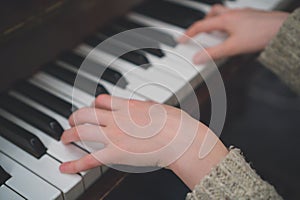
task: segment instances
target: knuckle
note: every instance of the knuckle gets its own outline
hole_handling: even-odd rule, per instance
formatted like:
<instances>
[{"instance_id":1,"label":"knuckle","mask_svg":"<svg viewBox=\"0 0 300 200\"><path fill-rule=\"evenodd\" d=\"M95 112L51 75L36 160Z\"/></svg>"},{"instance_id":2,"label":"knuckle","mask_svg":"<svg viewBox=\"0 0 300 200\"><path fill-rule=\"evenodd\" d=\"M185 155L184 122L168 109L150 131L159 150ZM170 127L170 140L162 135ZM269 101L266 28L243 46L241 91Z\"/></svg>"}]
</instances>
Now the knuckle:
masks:
<instances>
[{"instance_id":1,"label":"knuckle","mask_svg":"<svg viewBox=\"0 0 300 200\"><path fill-rule=\"evenodd\" d=\"M81 109L80 109L78 113L79 114L83 114L88 113L93 109L95 108L85 107Z\"/></svg>"},{"instance_id":2,"label":"knuckle","mask_svg":"<svg viewBox=\"0 0 300 200\"><path fill-rule=\"evenodd\" d=\"M225 7L220 4L214 4L211 8L211 10L215 11L221 8L223 8Z\"/></svg>"},{"instance_id":3,"label":"knuckle","mask_svg":"<svg viewBox=\"0 0 300 200\"><path fill-rule=\"evenodd\" d=\"M79 130L81 126L79 127L75 127L71 129L73 129L72 132L72 137L76 140L80 140L80 132L79 134L80 130Z\"/></svg>"},{"instance_id":4,"label":"knuckle","mask_svg":"<svg viewBox=\"0 0 300 200\"><path fill-rule=\"evenodd\" d=\"M190 34L193 34L195 31L196 33L196 31L201 25L201 21L197 21L193 23L190 27L187 32L188 36Z\"/></svg>"},{"instance_id":5,"label":"knuckle","mask_svg":"<svg viewBox=\"0 0 300 200\"><path fill-rule=\"evenodd\" d=\"M110 96L107 94L101 94L97 96L96 100L100 102L104 99L108 98Z\"/></svg>"},{"instance_id":6,"label":"knuckle","mask_svg":"<svg viewBox=\"0 0 300 200\"><path fill-rule=\"evenodd\" d=\"M220 16L221 21L223 24L227 24L234 19L236 15L235 12L236 11L229 11L225 13Z\"/></svg>"},{"instance_id":7,"label":"knuckle","mask_svg":"<svg viewBox=\"0 0 300 200\"><path fill-rule=\"evenodd\" d=\"M200 27L201 27L202 23L202 21L198 20L200 21L196 21L194 24L195 29L196 29Z\"/></svg>"},{"instance_id":8,"label":"knuckle","mask_svg":"<svg viewBox=\"0 0 300 200\"><path fill-rule=\"evenodd\" d=\"M88 168L94 167L94 164L96 159L94 157L94 155L93 157L90 153L89 156L88 155L85 163Z\"/></svg>"},{"instance_id":9,"label":"knuckle","mask_svg":"<svg viewBox=\"0 0 300 200\"><path fill-rule=\"evenodd\" d=\"M87 109L88 108L83 107L85 108L82 108L73 113L73 118L75 119L82 115L82 114L86 113Z\"/></svg>"}]
</instances>

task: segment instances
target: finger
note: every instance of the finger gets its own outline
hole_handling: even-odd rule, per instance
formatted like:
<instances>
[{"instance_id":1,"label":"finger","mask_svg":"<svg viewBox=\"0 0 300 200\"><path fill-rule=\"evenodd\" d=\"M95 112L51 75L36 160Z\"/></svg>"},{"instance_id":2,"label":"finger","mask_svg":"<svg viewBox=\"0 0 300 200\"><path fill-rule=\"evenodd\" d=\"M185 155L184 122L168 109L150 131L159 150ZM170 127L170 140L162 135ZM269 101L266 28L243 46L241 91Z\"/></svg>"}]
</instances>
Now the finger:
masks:
<instances>
[{"instance_id":1,"label":"finger","mask_svg":"<svg viewBox=\"0 0 300 200\"><path fill-rule=\"evenodd\" d=\"M126 100L123 99L118 97L114 97L104 94L106 95L99 95L95 100L94 105L97 109L98 108L109 110L116 110L120 109Z\"/></svg>"},{"instance_id":2,"label":"finger","mask_svg":"<svg viewBox=\"0 0 300 200\"><path fill-rule=\"evenodd\" d=\"M103 164L91 154L89 154L77 160L73 161L66 162L61 164L59 168L59 170L63 173L67 173L72 174L87 170L101 165Z\"/></svg>"},{"instance_id":3,"label":"finger","mask_svg":"<svg viewBox=\"0 0 300 200\"><path fill-rule=\"evenodd\" d=\"M62 134L61 141L65 144L67 144L72 142L83 141L100 142L106 144L107 144L107 140L104 134L106 128L104 127L93 125L78 125L80 126L76 126L64 131L63 136Z\"/></svg>"},{"instance_id":4,"label":"finger","mask_svg":"<svg viewBox=\"0 0 300 200\"><path fill-rule=\"evenodd\" d=\"M193 37L198 34L202 32L208 32L216 30L223 30L225 26L221 17L213 17L215 18L210 18L198 21L194 23L191 27L187 29L183 36L180 39L179 37L179 42L183 43L187 41L189 38Z\"/></svg>"},{"instance_id":5,"label":"finger","mask_svg":"<svg viewBox=\"0 0 300 200\"><path fill-rule=\"evenodd\" d=\"M216 4L214 5L213 5L210 11L206 14L206 18L208 18L216 16L224 13L228 11L230 9L220 4Z\"/></svg>"},{"instance_id":6,"label":"finger","mask_svg":"<svg viewBox=\"0 0 300 200\"><path fill-rule=\"evenodd\" d=\"M69 121L70 125L73 126L78 126L82 124L91 124L105 126L109 125L112 121L113 120L112 113L113 112L101 109L86 107L87 108L82 108L76 111L70 116Z\"/></svg>"},{"instance_id":7,"label":"finger","mask_svg":"<svg viewBox=\"0 0 300 200\"><path fill-rule=\"evenodd\" d=\"M233 40L230 38L229 38L220 44L212 47L207 48L204 50L198 53L194 56L193 61L196 64L202 64L208 61L212 58L213 59L215 60L223 58L234 55L235 54L235 50L234 45L236 45L234 40Z\"/></svg>"}]
</instances>

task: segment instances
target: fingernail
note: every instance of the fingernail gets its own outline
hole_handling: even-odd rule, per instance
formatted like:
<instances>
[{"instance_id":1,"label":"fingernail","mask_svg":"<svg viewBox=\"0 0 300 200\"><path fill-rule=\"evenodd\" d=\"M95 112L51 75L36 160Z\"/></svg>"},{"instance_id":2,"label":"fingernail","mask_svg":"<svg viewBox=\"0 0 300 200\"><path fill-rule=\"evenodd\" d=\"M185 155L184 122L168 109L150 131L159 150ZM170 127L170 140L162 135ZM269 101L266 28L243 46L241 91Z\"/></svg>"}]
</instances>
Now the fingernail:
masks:
<instances>
[{"instance_id":1,"label":"fingernail","mask_svg":"<svg viewBox=\"0 0 300 200\"><path fill-rule=\"evenodd\" d=\"M62 134L61 141L64 145L67 145L68 144L65 140L63 135Z\"/></svg>"},{"instance_id":2,"label":"fingernail","mask_svg":"<svg viewBox=\"0 0 300 200\"><path fill-rule=\"evenodd\" d=\"M67 170L67 163L62 163L59 167L60 172L65 173Z\"/></svg>"},{"instance_id":3,"label":"fingernail","mask_svg":"<svg viewBox=\"0 0 300 200\"><path fill-rule=\"evenodd\" d=\"M71 115L68 120L69 125L70 125L72 128L73 124L75 124L73 119L73 115Z\"/></svg>"}]
</instances>

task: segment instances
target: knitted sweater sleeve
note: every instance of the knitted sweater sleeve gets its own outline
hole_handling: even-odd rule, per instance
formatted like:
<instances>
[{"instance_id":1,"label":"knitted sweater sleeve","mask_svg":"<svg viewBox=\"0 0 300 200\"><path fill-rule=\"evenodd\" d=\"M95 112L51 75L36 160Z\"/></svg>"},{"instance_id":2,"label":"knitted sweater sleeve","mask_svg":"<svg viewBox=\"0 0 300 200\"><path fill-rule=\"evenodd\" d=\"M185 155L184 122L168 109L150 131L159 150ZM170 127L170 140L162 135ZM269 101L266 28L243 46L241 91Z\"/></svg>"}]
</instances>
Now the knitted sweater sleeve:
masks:
<instances>
[{"instance_id":1,"label":"knitted sweater sleeve","mask_svg":"<svg viewBox=\"0 0 300 200\"><path fill-rule=\"evenodd\" d=\"M293 12L283 24L278 33L276 37L275 37L261 54L259 57L259 61L267 68L273 72L285 83L295 92L300 96L300 7Z\"/></svg>"},{"instance_id":2,"label":"knitted sweater sleeve","mask_svg":"<svg viewBox=\"0 0 300 200\"><path fill-rule=\"evenodd\" d=\"M277 193L273 186L266 182L261 179L245 160L241 154L239 149L231 149L227 156L206 176L201 180L200 184L196 185L193 191L187 195L186 200L199 200L222 199L269 199L275 200L282 199Z\"/></svg>"}]
</instances>

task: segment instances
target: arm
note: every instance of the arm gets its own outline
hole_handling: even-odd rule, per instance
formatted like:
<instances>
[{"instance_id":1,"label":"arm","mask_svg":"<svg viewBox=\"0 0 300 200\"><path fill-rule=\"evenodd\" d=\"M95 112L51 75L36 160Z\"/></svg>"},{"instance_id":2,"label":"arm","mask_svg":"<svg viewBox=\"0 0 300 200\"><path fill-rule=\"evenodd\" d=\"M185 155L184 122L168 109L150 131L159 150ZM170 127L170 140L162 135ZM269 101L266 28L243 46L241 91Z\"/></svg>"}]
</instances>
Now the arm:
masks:
<instances>
[{"instance_id":1,"label":"arm","mask_svg":"<svg viewBox=\"0 0 300 200\"><path fill-rule=\"evenodd\" d=\"M259 57L260 62L265 66L272 71L277 75L295 92L300 96L300 34L300 8L293 12L284 23L276 36L269 44Z\"/></svg>"},{"instance_id":2,"label":"arm","mask_svg":"<svg viewBox=\"0 0 300 200\"><path fill-rule=\"evenodd\" d=\"M72 114L69 121L72 128L64 132L61 139L66 144L77 141L92 141L104 144L104 148L78 160L64 163L60 167L61 171L67 173L75 173L104 164L108 165L113 164L121 164L135 166L153 166L166 167L172 170L192 189L199 181L203 177L229 152L209 128L200 122L194 119L182 110L173 107L152 102L145 102L133 100L127 100L100 94L95 101L95 108L91 107L80 109ZM207 134L213 136L217 143L209 154L202 159L199 159L199 151L204 139Z\"/></svg>"},{"instance_id":3,"label":"arm","mask_svg":"<svg viewBox=\"0 0 300 200\"><path fill-rule=\"evenodd\" d=\"M264 50L259 58L260 62L277 75L296 93L300 94L300 21L300 9L295 10L293 14L289 15L288 13L276 11L270 12L251 9L229 9L220 5L212 6L212 8L205 19L195 23L186 31L184 36L179 39L180 42L184 42L198 34L202 32L208 32L217 30L225 32L228 34L228 38L222 43L216 46L209 47L205 49L210 56L214 59L218 59L230 56ZM206 62L207 57L205 52L198 52L194 57L194 62L197 64Z\"/></svg>"},{"instance_id":4,"label":"arm","mask_svg":"<svg viewBox=\"0 0 300 200\"><path fill-rule=\"evenodd\" d=\"M89 169L104 164L121 164L135 166L146 166L165 167L171 169L191 189L195 188L194 192L188 195L187 199L202 199L202 197L222 199L226 197L233 199L246 196L250 198L257 198L255 197L278 199L280 198L272 186L263 181L249 166L240 154L238 150L232 150L228 153L227 149L212 131L206 126L200 122L192 118L181 110L170 106L157 104L153 102L143 102L139 101L122 99L105 95L99 95L95 101L95 108L84 108L73 113L69 120L72 128L63 132L62 141L66 144L77 141L92 141L101 143L106 146L102 149L94 152L78 160L64 163L60 166L60 170L64 173L75 173ZM213 147L211 151L204 158L199 158L199 152L200 148L204 143L207 134L217 139L217 143ZM167 151L159 151L165 147Z\"/></svg>"}]
</instances>

